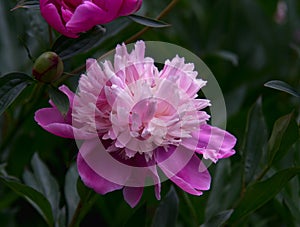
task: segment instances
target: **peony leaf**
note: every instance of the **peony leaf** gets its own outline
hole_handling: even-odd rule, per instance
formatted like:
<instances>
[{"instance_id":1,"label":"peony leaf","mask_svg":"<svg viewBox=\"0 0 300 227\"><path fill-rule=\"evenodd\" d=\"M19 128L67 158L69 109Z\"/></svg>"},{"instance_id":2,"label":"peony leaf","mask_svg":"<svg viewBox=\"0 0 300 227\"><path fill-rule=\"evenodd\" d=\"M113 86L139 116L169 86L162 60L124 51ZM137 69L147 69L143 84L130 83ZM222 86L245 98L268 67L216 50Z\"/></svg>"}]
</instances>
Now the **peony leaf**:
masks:
<instances>
[{"instance_id":1,"label":"peony leaf","mask_svg":"<svg viewBox=\"0 0 300 227\"><path fill-rule=\"evenodd\" d=\"M58 227L65 227L66 225L66 208L64 207L62 207L59 211L57 220L55 226Z\"/></svg>"},{"instance_id":2,"label":"peony leaf","mask_svg":"<svg viewBox=\"0 0 300 227\"><path fill-rule=\"evenodd\" d=\"M27 86L34 82L34 81L31 77L24 73L18 72L13 72L0 77L0 116L10 105L20 94Z\"/></svg>"},{"instance_id":3,"label":"peony leaf","mask_svg":"<svg viewBox=\"0 0 300 227\"><path fill-rule=\"evenodd\" d=\"M264 84L265 87L273 88L274 89L285 92L294 96L300 98L300 93L298 92L292 87L288 84L282 81L277 80L273 80L271 81L270 81Z\"/></svg>"},{"instance_id":4,"label":"peony leaf","mask_svg":"<svg viewBox=\"0 0 300 227\"><path fill-rule=\"evenodd\" d=\"M53 220L53 216L50 203L48 201L43 194L32 188L8 177L0 176L0 181L5 184L20 196L26 199L41 215L45 220L47 222L48 226L53 226L54 221Z\"/></svg>"},{"instance_id":5,"label":"peony leaf","mask_svg":"<svg viewBox=\"0 0 300 227\"><path fill-rule=\"evenodd\" d=\"M152 226L175 226L177 218L179 206L179 200L176 192L173 186L172 185L169 191L165 197L160 203L157 209L156 210L153 220Z\"/></svg>"},{"instance_id":6,"label":"peony leaf","mask_svg":"<svg viewBox=\"0 0 300 227\"><path fill-rule=\"evenodd\" d=\"M49 96L50 98L61 113L64 117L66 115L69 109L70 104L69 101L68 97L62 92L58 89L54 87L50 86L49 89Z\"/></svg>"},{"instance_id":7,"label":"peony leaf","mask_svg":"<svg viewBox=\"0 0 300 227\"><path fill-rule=\"evenodd\" d=\"M219 161L214 170L214 175L209 195L207 202L210 205L205 207L205 221L207 221L222 211L226 210L233 205L238 197L239 197L241 189L241 181L242 171L240 171L240 165L231 166L231 161L228 159L224 159Z\"/></svg>"},{"instance_id":8,"label":"peony leaf","mask_svg":"<svg viewBox=\"0 0 300 227\"><path fill-rule=\"evenodd\" d=\"M79 193L78 195L77 188L77 181L79 176L77 171L77 167L74 163L69 169L66 175L65 181L65 185L64 189L67 206L68 216L68 223L69 225L74 214L80 200Z\"/></svg>"},{"instance_id":9,"label":"peony leaf","mask_svg":"<svg viewBox=\"0 0 300 227\"><path fill-rule=\"evenodd\" d=\"M232 209L228 210L226 210L219 213L218 213L209 219L207 222L200 226L201 227L209 227L222 226L230 217L234 210Z\"/></svg>"},{"instance_id":10,"label":"peony leaf","mask_svg":"<svg viewBox=\"0 0 300 227\"><path fill-rule=\"evenodd\" d=\"M42 161L39 157L37 153L35 153L31 161L31 165L33 170L33 173L32 173L28 171L24 173L24 182L29 186L33 188L43 194L48 200L52 208L52 212L54 216L54 220L57 220L59 215L59 209L60 195L59 188L58 184L56 180L51 174L47 167Z\"/></svg>"},{"instance_id":11,"label":"peony leaf","mask_svg":"<svg viewBox=\"0 0 300 227\"><path fill-rule=\"evenodd\" d=\"M88 51L102 38L106 31L105 27L99 26L95 26L93 29L88 32L84 33L82 33L79 37L75 39L66 37L65 36L61 36L57 39L53 45L52 50L52 51L56 53L60 56L62 60L65 60L70 58L75 55L80 53L84 53Z\"/></svg>"},{"instance_id":12,"label":"peony leaf","mask_svg":"<svg viewBox=\"0 0 300 227\"><path fill-rule=\"evenodd\" d=\"M272 164L273 160L277 160L281 158L289 149L288 148L292 146L292 144L296 142L296 141L299 137L298 131L298 127L296 123L293 119L293 113L284 116L280 118L275 122L271 136L268 142L268 161L270 166Z\"/></svg>"},{"instance_id":13,"label":"peony leaf","mask_svg":"<svg viewBox=\"0 0 300 227\"><path fill-rule=\"evenodd\" d=\"M291 168L279 171L271 177L265 181L256 183L250 186L246 191L243 197L239 202L235 208L234 211L229 220L229 223L233 223L255 211L276 196L289 181L291 179L298 174L300 174L300 167L296 168Z\"/></svg>"},{"instance_id":14,"label":"peony leaf","mask_svg":"<svg viewBox=\"0 0 300 227\"><path fill-rule=\"evenodd\" d=\"M128 18L137 23L148 27L157 28L169 27L171 25L162 21L146 17L138 15L136 15L132 14L132 15L127 16Z\"/></svg>"},{"instance_id":15,"label":"peony leaf","mask_svg":"<svg viewBox=\"0 0 300 227\"><path fill-rule=\"evenodd\" d=\"M247 126L246 127L245 140L243 146L244 170L244 178L246 185L250 182L255 174L261 158L264 149L267 142L267 133L265 120L262 111L262 101L260 97L254 105L253 105L248 114Z\"/></svg>"},{"instance_id":16,"label":"peony leaf","mask_svg":"<svg viewBox=\"0 0 300 227\"><path fill-rule=\"evenodd\" d=\"M232 52L224 50L220 50L215 52L212 54L218 57L228 61L232 63L233 66L238 66L239 60L238 55Z\"/></svg>"}]
</instances>

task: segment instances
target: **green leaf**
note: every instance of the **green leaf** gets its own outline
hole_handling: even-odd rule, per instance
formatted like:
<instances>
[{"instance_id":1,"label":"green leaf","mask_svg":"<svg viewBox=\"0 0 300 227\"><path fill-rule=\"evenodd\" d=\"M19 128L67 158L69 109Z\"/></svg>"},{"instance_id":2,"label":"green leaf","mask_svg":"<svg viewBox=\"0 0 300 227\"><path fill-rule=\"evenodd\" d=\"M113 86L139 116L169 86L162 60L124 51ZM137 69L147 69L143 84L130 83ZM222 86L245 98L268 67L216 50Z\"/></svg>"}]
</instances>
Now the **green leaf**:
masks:
<instances>
[{"instance_id":1,"label":"green leaf","mask_svg":"<svg viewBox=\"0 0 300 227\"><path fill-rule=\"evenodd\" d=\"M60 196L59 187L57 182L54 177L53 177L45 164L39 158L37 153L35 153L32 159L31 164L33 170L33 174L28 171L27 174L25 171L24 178L24 182L30 186L44 195L48 200L51 206L53 215L54 216L54 220L57 220L59 215L59 208Z\"/></svg>"},{"instance_id":2,"label":"green leaf","mask_svg":"<svg viewBox=\"0 0 300 227\"><path fill-rule=\"evenodd\" d=\"M171 25L162 21L146 17L138 15L129 15L128 18L137 23L148 27L159 28L168 27Z\"/></svg>"},{"instance_id":3,"label":"green leaf","mask_svg":"<svg viewBox=\"0 0 300 227\"><path fill-rule=\"evenodd\" d=\"M79 176L77 171L77 167L74 163L69 169L66 175L65 181L65 185L64 190L67 206L68 214L68 222L70 225L70 222L75 212L77 206L80 201L80 199L79 195L77 191L77 181Z\"/></svg>"},{"instance_id":4,"label":"green leaf","mask_svg":"<svg viewBox=\"0 0 300 227\"><path fill-rule=\"evenodd\" d=\"M273 88L274 89L285 92L294 96L300 98L300 93L298 92L292 87L288 84L282 81L276 80L272 80L274 81L270 81L264 84L265 87Z\"/></svg>"},{"instance_id":5,"label":"green leaf","mask_svg":"<svg viewBox=\"0 0 300 227\"><path fill-rule=\"evenodd\" d=\"M288 137L291 138L290 133L287 133L287 135L285 135L290 124L294 123L296 122L291 122L293 117L293 113L291 113L280 118L275 122L271 136L268 143L268 161L269 165L271 165L274 159L278 154L278 152L280 149L281 144L284 137ZM294 131L293 129L293 134L297 134L298 133L297 126ZM286 152L288 149L286 146L284 149ZM296 138L297 140L297 135Z\"/></svg>"},{"instance_id":6,"label":"green leaf","mask_svg":"<svg viewBox=\"0 0 300 227\"><path fill-rule=\"evenodd\" d=\"M262 101L260 97L256 102L251 108L248 114L247 126L246 127L245 140L243 146L244 170L244 178L246 185L250 182L255 174L258 166L261 159L264 148L267 142L267 134L266 125L262 110Z\"/></svg>"},{"instance_id":7,"label":"green leaf","mask_svg":"<svg viewBox=\"0 0 300 227\"><path fill-rule=\"evenodd\" d=\"M127 221L124 225L124 227L141 226L146 226L146 220L147 208L146 204L144 204L140 207L139 207Z\"/></svg>"},{"instance_id":8,"label":"green leaf","mask_svg":"<svg viewBox=\"0 0 300 227\"><path fill-rule=\"evenodd\" d=\"M229 223L233 223L239 219L245 217L259 208L269 201L281 191L282 189L295 175L300 174L300 167L296 168L291 168L283 170L278 172L268 179L262 182L255 183L248 188L247 189L243 197L239 202L235 208L234 211L229 220Z\"/></svg>"},{"instance_id":9,"label":"green leaf","mask_svg":"<svg viewBox=\"0 0 300 227\"><path fill-rule=\"evenodd\" d=\"M80 53L84 53L88 51L102 38L106 31L105 27L99 26L95 26L93 29L88 32L84 33L82 33L79 37L74 39L63 36L61 36L57 39L53 45L52 50L60 56L62 60L65 60L72 57L73 56Z\"/></svg>"},{"instance_id":10,"label":"green leaf","mask_svg":"<svg viewBox=\"0 0 300 227\"><path fill-rule=\"evenodd\" d=\"M63 208L59 210L58 216L55 226L58 227L65 227L66 225L66 209L65 207L61 207Z\"/></svg>"},{"instance_id":11,"label":"green leaf","mask_svg":"<svg viewBox=\"0 0 300 227\"><path fill-rule=\"evenodd\" d=\"M217 51L212 54L214 55L228 61L232 63L232 65L237 66L238 66L239 60L238 56L236 56L238 55L229 51L223 50L219 50L221 51Z\"/></svg>"},{"instance_id":12,"label":"green leaf","mask_svg":"<svg viewBox=\"0 0 300 227\"><path fill-rule=\"evenodd\" d=\"M68 97L63 92L56 88L52 86L50 86L49 89L49 96L50 98L61 113L64 117L66 115L69 109L70 104L69 101Z\"/></svg>"},{"instance_id":13,"label":"green leaf","mask_svg":"<svg viewBox=\"0 0 300 227\"><path fill-rule=\"evenodd\" d=\"M209 220L218 213L222 211L226 210L230 207L236 202L236 198L238 198L240 194L241 188L241 183L242 173L240 164L233 165L229 159L223 159L218 161L218 164L214 167L213 179L207 202L207 206L205 208L205 221Z\"/></svg>"},{"instance_id":14,"label":"green leaf","mask_svg":"<svg viewBox=\"0 0 300 227\"><path fill-rule=\"evenodd\" d=\"M47 222L48 226L53 226L54 221L50 203L48 201L41 193L34 189L28 186L16 181L6 177L0 176L0 181L5 184L20 196L26 199L41 215L45 220Z\"/></svg>"},{"instance_id":15,"label":"green leaf","mask_svg":"<svg viewBox=\"0 0 300 227\"><path fill-rule=\"evenodd\" d=\"M153 220L152 226L154 227L159 226L175 226L177 218L179 206L179 200L176 192L173 186L172 185L169 191L165 197L160 203L157 209L156 210Z\"/></svg>"},{"instance_id":16,"label":"green leaf","mask_svg":"<svg viewBox=\"0 0 300 227\"><path fill-rule=\"evenodd\" d=\"M24 89L34 81L31 77L24 73L18 72L13 72L0 77L0 116L10 105L20 94Z\"/></svg>"},{"instance_id":17,"label":"green leaf","mask_svg":"<svg viewBox=\"0 0 300 227\"><path fill-rule=\"evenodd\" d=\"M226 210L219 213L210 218L207 222L200 226L201 227L211 227L222 226L230 217L234 210L232 209L228 210Z\"/></svg>"}]
</instances>

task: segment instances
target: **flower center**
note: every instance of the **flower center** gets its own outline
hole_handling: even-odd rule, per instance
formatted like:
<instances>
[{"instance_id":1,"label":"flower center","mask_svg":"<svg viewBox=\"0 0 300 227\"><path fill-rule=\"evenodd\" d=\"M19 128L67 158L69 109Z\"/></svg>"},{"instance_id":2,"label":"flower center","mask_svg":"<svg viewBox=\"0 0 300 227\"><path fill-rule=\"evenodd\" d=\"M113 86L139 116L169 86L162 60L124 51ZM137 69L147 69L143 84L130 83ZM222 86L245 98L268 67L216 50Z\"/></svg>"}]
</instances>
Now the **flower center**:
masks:
<instances>
[{"instance_id":1,"label":"flower center","mask_svg":"<svg viewBox=\"0 0 300 227\"><path fill-rule=\"evenodd\" d=\"M129 114L129 121L130 135L135 138L142 141L153 143L157 146L163 146L169 136L168 135L169 127L174 124L178 123L180 121L176 109L169 103L165 100L162 100L158 98L151 97L140 101L135 104Z\"/></svg>"}]
</instances>

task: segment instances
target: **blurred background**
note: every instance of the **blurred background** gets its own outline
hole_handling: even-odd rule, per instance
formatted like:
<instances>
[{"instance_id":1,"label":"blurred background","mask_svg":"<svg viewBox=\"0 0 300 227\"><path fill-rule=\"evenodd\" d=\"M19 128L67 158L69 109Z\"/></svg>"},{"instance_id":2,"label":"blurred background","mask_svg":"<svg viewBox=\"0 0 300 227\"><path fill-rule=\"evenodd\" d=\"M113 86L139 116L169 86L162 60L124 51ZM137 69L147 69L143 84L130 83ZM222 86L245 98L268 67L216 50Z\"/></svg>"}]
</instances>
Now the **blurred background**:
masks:
<instances>
[{"instance_id":1,"label":"blurred background","mask_svg":"<svg viewBox=\"0 0 300 227\"><path fill-rule=\"evenodd\" d=\"M170 28L150 29L138 38L146 41L163 41L180 45L199 56L208 66L213 73L223 92L227 107L227 129L239 139L236 147L237 154L228 160L221 160L218 164L209 167L213 180L211 190L198 197L188 195L176 188L178 194L178 216L176 218L176 226L198 226L206 222L206 226L219 226L211 220L217 220L219 212L237 208L245 212L242 214L236 211L227 224L229 226L300 226L300 178L298 175L289 181L270 181L270 184L261 185L261 191L258 188L248 190L251 185L269 178L285 168L300 167L299 119L300 100L292 95L265 87L264 84L270 80L282 80L300 92L300 2L298 0L179 0L175 6L160 19L171 24ZM30 169L30 161L36 151L57 181L62 192L66 174L75 159L78 150L74 141L60 138L44 131L33 121L34 111L47 105L47 94L20 120L21 109L32 104L26 103L26 97L30 96L31 88L29 87L0 118L0 163L7 163L5 168L8 174L23 179L24 169ZM38 7L12 10L18 2L13 0L0 1L0 76L15 70L31 74L33 60L42 53L51 49L47 25L41 16ZM126 224L129 225L133 219L136 226L151 225L159 203L153 196L153 188L146 188L142 201L138 207L131 209L123 200L121 191L113 192L101 197L100 195L83 217L82 226L120 226ZM127 40L144 27L132 22L126 18L121 18L107 25L107 35L84 53L64 59L65 69L68 73L84 64L86 58L93 56L97 58L118 44ZM34 208L10 189L0 183L0 226L47 226L43 219ZM144 0L142 8L139 13L153 18L157 17L170 1ZM246 197L251 204L257 197L265 197L264 200L248 212L241 201L245 191L250 191ZM162 184L162 198L165 196L171 185L170 181ZM67 81L68 85L74 89L80 73ZM268 152L276 147L276 158L268 163ZM253 173L247 175L247 160L252 160ZM277 119L285 116L277 125L273 126ZM277 187L278 191L268 191L270 187ZM64 205L65 195L62 196L60 203ZM253 190L257 194L253 195L250 192Z\"/></svg>"}]
</instances>

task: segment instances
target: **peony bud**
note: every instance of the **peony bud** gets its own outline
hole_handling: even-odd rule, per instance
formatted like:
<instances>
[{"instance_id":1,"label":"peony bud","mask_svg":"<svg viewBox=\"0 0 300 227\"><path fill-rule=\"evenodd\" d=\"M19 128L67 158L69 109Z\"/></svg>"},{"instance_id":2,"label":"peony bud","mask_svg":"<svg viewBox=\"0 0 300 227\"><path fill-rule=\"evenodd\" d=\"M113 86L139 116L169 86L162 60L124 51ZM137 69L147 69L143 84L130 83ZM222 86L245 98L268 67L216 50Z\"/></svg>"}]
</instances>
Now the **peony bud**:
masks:
<instances>
[{"instance_id":1,"label":"peony bud","mask_svg":"<svg viewBox=\"0 0 300 227\"><path fill-rule=\"evenodd\" d=\"M63 71L63 63L61 59L56 53L52 52L45 52L37 58L34 64L32 72L33 76L39 81L43 82L48 83L54 82L56 80L62 75Z\"/></svg>"}]
</instances>

